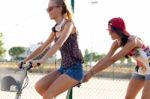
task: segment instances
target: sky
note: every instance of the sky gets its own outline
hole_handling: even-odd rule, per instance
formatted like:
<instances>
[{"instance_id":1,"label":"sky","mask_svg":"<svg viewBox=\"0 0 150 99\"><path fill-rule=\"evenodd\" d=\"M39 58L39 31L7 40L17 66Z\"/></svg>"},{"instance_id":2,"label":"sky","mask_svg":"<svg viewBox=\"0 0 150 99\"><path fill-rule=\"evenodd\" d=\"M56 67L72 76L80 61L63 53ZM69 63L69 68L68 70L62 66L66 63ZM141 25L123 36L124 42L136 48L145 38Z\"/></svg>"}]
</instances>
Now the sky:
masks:
<instances>
[{"instance_id":1,"label":"sky","mask_svg":"<svg viewBox=\"0 0 150 99\"><path fill-rule=\"evenodd\" d=\"M150 5L149 0L75 0L75 10L74 14L75 22L76 26L79 31L79 44L82 51L83 52L87 49L100 53L105 53L108 51L112 41L108 33L107 28L107 23L111 18L116 17L122 17L124 20L126 24L127 31L132 34L141 37L146 43L150 44L149 35L150 31L149 27L150 19L150 15L148 14L150 7ZM31 44L35 44L39 42L44 41L47 39L51 32L51 28L54 24L54 21L50 20L46 10L48 3L49 0L0 0L0 30L3 34L3 38L4 46L7 50L12 47L15 46L23 46L27 47L31 45Z\"/></svg>"}]
</instances>

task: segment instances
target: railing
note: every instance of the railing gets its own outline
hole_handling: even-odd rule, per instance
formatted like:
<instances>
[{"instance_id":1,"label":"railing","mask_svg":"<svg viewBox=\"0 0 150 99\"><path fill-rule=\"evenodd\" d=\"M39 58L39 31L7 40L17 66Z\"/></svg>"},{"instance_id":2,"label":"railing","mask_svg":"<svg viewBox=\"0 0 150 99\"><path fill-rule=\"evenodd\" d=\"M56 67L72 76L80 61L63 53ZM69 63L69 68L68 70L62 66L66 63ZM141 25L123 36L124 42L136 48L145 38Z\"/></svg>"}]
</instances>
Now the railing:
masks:
<instances>
[{"instance_id":1,"label":"railing","mask_svg":"<svg viewBox=\"0 0 150 99\"><path fill-rule=\"evenodd\" d=\"M132 66L128 64L127 65L123 64L114 64L105 70L95 75L89 82L85 83L82 84L80 88L76 87L74 87L65 92L56 98L57 99L123 99L125 95L129 79L130 79L132 70L134 66ZM30 99L41 99L41 96L35 91L34 86L34 85L36 82L38 80L43 76L49 72L50 72L53 70L58 68L59 66L59 64L45 64L45 65L38 68L31 70L34 72L30 73L29 74L29 85L23 92L22 97L24 97L28 96L29 98ZM16 63L0 63L0 77L2 72L2 70L15 70L17 66L16 67ZM9 99L15 94L5 93L1 91L0 92L2 98L3 96L3 99ZM84 66L84 68L85 72L91 68L89 67ZM25 99L27 98L23 98L21 99ZM35 98L32 97L34 96ZM133 63L132 65L134 65ZM140 97L139 95L138 97Z\"/></svg>"}]
</instances>

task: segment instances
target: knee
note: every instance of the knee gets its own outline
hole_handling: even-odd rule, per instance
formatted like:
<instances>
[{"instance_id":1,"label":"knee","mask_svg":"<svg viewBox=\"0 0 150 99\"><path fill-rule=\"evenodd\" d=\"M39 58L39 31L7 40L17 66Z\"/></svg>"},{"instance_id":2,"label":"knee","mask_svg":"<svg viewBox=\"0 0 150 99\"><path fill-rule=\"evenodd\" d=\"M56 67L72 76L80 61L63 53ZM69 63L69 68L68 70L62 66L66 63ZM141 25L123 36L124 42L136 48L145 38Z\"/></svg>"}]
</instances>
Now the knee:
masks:
<instances>
[{"instance_id":1,"label":"knee","mask_svg":"<svg viewBox=\"0 0 150 99\"><path fill-rule=\"evenodd\" d=\"M149 99L149 96L145 96L143 95L142 94L141 99Z\"/></svg>"},{"instance_id":2,"label":"knee","mask_svg":"<svg viewBox=\"0 0 150 99\"><path fill-rule=\"evenodd\" d=\"M41 84L37 82L34 87L35 87L35 90L42 96L44 92L44 91Z\"/></svg>"},{"instance_id":3,"label":"knee","mask_svg":"<svg viewBox=\"0 0 150 99\"><path fill-rule=\"evenodd\" d=\"M135 99L130 97L129 97L125 97L125 99Z\"/></svg>"},{"instance_id":4,"label":"knee","mask_svg":"<svg viewBox=\"0 0 150 99\"><path fill-rule=\"evenodd\" d=\"M56 95L53 93L44 93L43 95L43 99L55 99Z\"/></svg>"},{"instance_id":5,"label":"knee","mask_svg":"<svg viewBox=\"0 0 150 99\"><path fill-rule=\"evenodd\" d=\"M130 95L126 95L125 98L126 99L135 99L135 97Z\"/></svg>"}]
</instances>

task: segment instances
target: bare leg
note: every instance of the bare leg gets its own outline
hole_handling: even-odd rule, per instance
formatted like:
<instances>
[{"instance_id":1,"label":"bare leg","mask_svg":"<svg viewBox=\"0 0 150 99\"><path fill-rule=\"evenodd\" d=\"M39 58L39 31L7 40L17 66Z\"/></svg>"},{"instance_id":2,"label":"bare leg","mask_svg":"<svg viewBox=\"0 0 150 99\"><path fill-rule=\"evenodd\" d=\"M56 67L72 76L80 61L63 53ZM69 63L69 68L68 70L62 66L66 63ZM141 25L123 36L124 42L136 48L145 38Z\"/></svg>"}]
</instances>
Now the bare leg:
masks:
<instances>
[{"instance_id":1,"label":"bare leg","mask_svg":"<svg viewBox=\"0 0 150 99\"><path fill-rule=\"evenodd\" d=\"M146 80L144 84L144 86L141 99L150 99L150 80Z\"/></svg>"},{"instance_id":2,"label":"bare leg","mask_svg":"<svg viewBox=\"0 0 150 99\"><path fill-rule=\"evenodd\" d=\"M50 85L51 87L51 84L61 75L57 70L55 71L54 71L45 76L36 83L35 86L36 91L42 96L43 96L43 95L48 88Z\"/></svg>"},{"instance_id":3,"label":"bare leg","mask_svg":"<svg viewBox=\"0 0 150 99\"><path fill-rule=\"evenodd\" d=\"M50 85L48 89L43 96L43 99L55 99L55 97L68 89L72 87L78 83L78 81L72 78L65 74L62 75L56 80L55 81L51 86Z\"/></svg>"},{"instance_id":4,"label":"bare leg","mask_svg":"<svg viewBox=\"0 0 150 99\"><path fill-rule=\"evenodd\" d=\"M140 91L144 84L144 80L132 79L131 79L129 83L126 95L125 99L135 99L136 96L139 91Z\"/></svg>"}]
</instances>

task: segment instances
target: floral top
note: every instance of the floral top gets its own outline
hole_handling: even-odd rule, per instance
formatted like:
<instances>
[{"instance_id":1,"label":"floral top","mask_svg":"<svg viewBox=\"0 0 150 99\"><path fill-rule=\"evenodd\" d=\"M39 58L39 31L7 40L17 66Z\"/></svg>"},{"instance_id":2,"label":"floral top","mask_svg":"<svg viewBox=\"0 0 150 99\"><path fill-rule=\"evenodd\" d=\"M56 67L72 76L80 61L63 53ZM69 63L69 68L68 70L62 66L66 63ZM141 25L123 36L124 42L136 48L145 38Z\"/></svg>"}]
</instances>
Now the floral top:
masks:
<instances>
[{"instance_id":1,"label":"floral top","mask_svg":"<svg viewBox=\"0 0 150 99\"><path fill-rule=\"evenodd\" d=\"M128 56L132 56L136 61L138 68L140 67L144 67L143 66L147 68L147 73L150 74L150 49L148 45L144 44L140 47L138 47L131 50L128 54Z\"/></svg>"},{"instance_id":2,"label":"floral top","mask_svg":"<svg viewBox=\"0 0 150 99\"><path fill-rule=\"evenodd\" d=\"M150 49L148 48L135 48L135 49L131 51L132 52L128 54L131 56L133 56L133 57L136 61L138 66L145 66L149 65L150 59Z\"/></svg>"},{"instance_id":3,"label":"floral top","mask_svg":"<svg viewBox=\"0 0 150 99\"><path fill-rule=\"evenodd\" d=\"M72 33L74 34L70 34L70 35L63 45L60 49L61 54L62 58L61 62L61 66L65 67L69 67L72 66L77 63L83 63L83 57L81 52L78 46L77 37L77 33ZM58 39L55 35L55 43Z\"/></svg>"},{"instance_id":4,"label":"floral top","mask_svg":"<svg viewBox=\"0 0 150 99\"><path fill-rule=\"evenodd\" d=\"M128 55L133 57L136 61L138 66L149 66L150 58L150 49L148 45L147 47L144 43L142 46L142 47L139 48L135 48L131 50L128 54Z\"/></svg>"}]
</instances>

